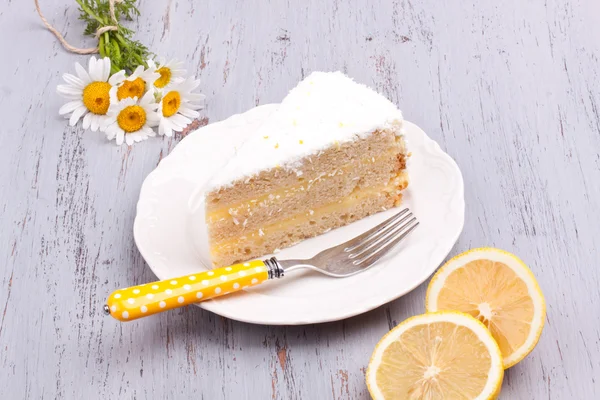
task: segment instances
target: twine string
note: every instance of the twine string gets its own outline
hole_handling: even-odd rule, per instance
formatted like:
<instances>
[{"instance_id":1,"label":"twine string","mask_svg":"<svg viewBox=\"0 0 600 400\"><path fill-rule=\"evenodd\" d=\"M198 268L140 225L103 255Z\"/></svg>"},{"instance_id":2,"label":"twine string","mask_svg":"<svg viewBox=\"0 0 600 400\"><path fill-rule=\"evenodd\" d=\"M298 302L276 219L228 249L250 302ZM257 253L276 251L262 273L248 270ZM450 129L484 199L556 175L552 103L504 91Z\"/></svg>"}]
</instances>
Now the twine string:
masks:
<instances>
[{"instance_id":1,"label":"twine string","mask_svg":"<svg viewBox=\"0 0 600 400\"><path fill-rule=\"evenodd\" d=\"M37 11L43 23L49 31L53 33L63 46L64 48L73 53L85 55L99 53L99 47L89 48L80 48L70 45L63 36L55 27L50 24L41 11L39 4L39 0L34 0ZM114 25L99 27L95 34L96 39L102 34L109 31L118 31L118 22L115 16L115 11L114 4L123 1L121 0L109 0L109 12Z\"/></svg>"}]
</instances>

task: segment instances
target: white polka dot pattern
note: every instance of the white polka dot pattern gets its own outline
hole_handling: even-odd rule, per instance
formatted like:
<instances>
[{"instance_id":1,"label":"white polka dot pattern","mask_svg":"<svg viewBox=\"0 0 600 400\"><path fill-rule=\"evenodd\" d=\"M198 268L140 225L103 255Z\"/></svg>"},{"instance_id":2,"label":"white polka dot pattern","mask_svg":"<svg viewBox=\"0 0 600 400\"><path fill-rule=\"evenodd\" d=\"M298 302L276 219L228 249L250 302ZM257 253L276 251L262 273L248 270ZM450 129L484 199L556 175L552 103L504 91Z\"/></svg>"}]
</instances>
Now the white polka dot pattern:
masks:
<instances>
[{"instance_id":1,"label":"white polka dot pattern","mask_svg":"<svg viewBox=\"0 0 600 400\"><path fill-rule=\"evenodd\" d=\"M107 301L108 309L113 317L122 321L128 321L197 302L228 294L260 283L268 279L268 273L265 264L261 261L251 261L222 268L186 276L124 289L120 289L110 295Z\"/></svg>"}]
</instances>

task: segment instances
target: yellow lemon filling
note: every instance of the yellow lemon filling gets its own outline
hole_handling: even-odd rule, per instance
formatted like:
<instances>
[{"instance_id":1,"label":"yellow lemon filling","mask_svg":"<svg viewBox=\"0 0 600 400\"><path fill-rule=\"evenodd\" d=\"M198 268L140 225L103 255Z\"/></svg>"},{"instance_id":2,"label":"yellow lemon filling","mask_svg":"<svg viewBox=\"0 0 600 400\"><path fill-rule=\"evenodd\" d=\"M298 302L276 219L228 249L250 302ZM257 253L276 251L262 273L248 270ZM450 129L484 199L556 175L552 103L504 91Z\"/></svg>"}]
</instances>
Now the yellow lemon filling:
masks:
<instances>
[{"instance_id":1,"label":"yellow lemon filling","mask_svg":"<svg viewBox=\"0 0 600 400\"><path fill-rule=\"evenodd\" d=\"M160 78L157 79L154 84L157 88L164 88L169 82L170 84L172 74L171 69L167 67L161 67L156 71L160 74Z\"/></svg>"},{"instance_id":2,"label":"yellow lemon filling","mask_svg":"<svg viewBox=\"0 0 600 400\"><path fill-rule=\"evenodd\" d=\"M146 121L146 114L145 110L141 106L136 105L126 107L118 114L117 119L118 124L125 132L130 133L135 132L141 129L144 125Z\"/></svg>"},{"instance_id":3,"label":"yellow lemon filling","mask_svg":"<svg viewBox=\"0 0 600 400\"><path fill-rule=\"evenodd\" d=\"M275 191L265 194L254 199L247 200L240 203L231 204L215 210L211 210L206 216L207 222L212 223L223 218L229 218L232 213L234 215L241 211L247 210L252 211L261 207L261 203L269 202L269 205L280 203L289 195L293 195L298 192L310 189L310 184L302 183L297 185L282 187ZM379 157L371 158L362 158L359 162L364 164L374 162L381 162L381 160L389 157L390 152ZM345 164L340 170L340 172L347 173L356 167L356 162ZM333 175L323 176L316 179L325 181L331 179ZM163 114L164 112L164 104L163 106Z\"/></svg>"},{"instance_id":4,"label":"yellow lemon filling","mask_svg":"<svg viewBox=\"0 0 600 400\"><path fill-rule=\"evenodd\" d=\"M181 104L181 97L178 91L170 91L164 96L163 101L162 108L162 112L165 117L170 117L176 113L179 109Z\"/></svg>"},{"instance_id":5,"label":"yellow lemon filling","mask_svg":"<svg viewBox=\"0 0 600 400\"><path fill-rule=\"evenodd\" d=\"M91 111L93 114L104 115L107 113L110 103L109 93L111 86L109 83L96 81L89 84L83 89L83 102L87 109Z\"/></svg>"},{"instance_id":6,"label":"yellow lemon filling","mask_svg":"<svg viewBox=\"0 0 600 400\"><path fill-rule=\"evenodd\" d=\"M137 78L133 81L125 80L122 85L118 88L117 92L117 96L118 100L122 100L126 98L132 98L137 97L138 99L142 97L145 91L145 81L141 78Z\"/></svg>"},{"instance_id":7,"label":"yellow lemon filling","mask_svg":"<svg viewBox=\"0 0 600 400\"><path fill-rule=\"evenodd\" d=\"M349 209L355 204L360 202L376 193L383 193L387 191L394 191L396 188L396 183L384 186L366 190L361 190L349 196L340 202L336 202L324 205L308 212L294 215L289 218L264 226L260 229L255 230L248 232L242 238L226 239L214 243L211 250L217 253L236 246L241 242L248 240L262 242L265 235L269 235L281 230L285 231L293 227L311 220L318 220L321 216L331 214L339 210ZM406 175L402 177L406 180Z\"/></svg>"}]
</instances>

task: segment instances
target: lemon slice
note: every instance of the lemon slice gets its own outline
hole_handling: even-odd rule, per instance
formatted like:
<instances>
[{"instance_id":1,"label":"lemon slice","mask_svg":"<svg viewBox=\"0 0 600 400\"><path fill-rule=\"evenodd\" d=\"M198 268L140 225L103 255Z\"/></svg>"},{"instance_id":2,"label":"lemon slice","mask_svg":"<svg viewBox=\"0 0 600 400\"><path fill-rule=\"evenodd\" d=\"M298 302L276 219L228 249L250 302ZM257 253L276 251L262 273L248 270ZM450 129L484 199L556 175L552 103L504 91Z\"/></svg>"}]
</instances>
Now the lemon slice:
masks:
<instances>
[{"instance_id":1,"label":"lemon slice","mask_svg":"<svg viewBox=\"0 0 600 400\"><path fill-rule=\"evenodd\" d=\"M377 345L371 359L366 375L368 389L374 399L454 399L491 399L496 397L500 389L504 373L501 354L497 344L486 327L480 322L469 315L452 311L424 314L407 319L384 336Z\"/></svg>"},{"instance_id":2,"label":"lemon slice","mask_svg":"<svg viewBox=\"0 0 600 400\"><path fill-rule=\"evenodd\" d=\"M455 257L446 263L433 277L427 290L426 307L428 313L443 310L455 310L470 314L485 324L496 340L503 355L504 368L508 368L516 364L529 354L538 342L545 321L545 300L537 282L529 268L517 257L507 252L492 248L481 248L471 250Z\"/></svg>"}]
</instances>

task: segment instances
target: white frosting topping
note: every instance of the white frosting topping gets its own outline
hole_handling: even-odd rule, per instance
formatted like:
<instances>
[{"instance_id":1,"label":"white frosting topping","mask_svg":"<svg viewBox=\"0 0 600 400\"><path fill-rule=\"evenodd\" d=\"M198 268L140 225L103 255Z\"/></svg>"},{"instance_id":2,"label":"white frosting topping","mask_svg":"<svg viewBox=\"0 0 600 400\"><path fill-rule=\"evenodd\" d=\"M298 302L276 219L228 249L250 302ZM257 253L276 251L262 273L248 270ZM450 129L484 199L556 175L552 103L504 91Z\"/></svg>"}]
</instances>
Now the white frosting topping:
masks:
<instances>
[{"instance_id":1,"label":"white frosting topping","mask_svg":"<svg viewBox=\"0 0 600 400\"><path fill-rule=\"evenodd\" d=\"M313 72L290 91L278 108L238 149L235 156L210 181L205 189L207 191L230 185L235 181L253 176L263 170L280 167L298 170L302 158L315 154L337 143L352 141L369 134L378 129L394 128L399 132L403 120L402 113L392 102L366 86L355 82L340 72Z\"/></svg>"}]
</instances>

